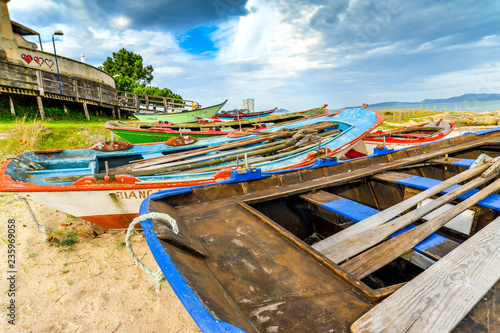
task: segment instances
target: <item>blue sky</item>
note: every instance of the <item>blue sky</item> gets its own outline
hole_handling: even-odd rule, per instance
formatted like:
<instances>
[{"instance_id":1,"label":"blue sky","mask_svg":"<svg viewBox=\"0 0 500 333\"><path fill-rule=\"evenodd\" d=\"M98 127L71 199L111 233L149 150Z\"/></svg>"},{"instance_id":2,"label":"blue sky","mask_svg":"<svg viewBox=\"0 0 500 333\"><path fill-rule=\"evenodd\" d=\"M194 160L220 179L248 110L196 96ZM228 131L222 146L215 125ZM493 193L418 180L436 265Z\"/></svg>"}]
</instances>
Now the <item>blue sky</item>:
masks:
<instances>
[{"instance_id":1,"label":"blue sky","mask_svg":"<svg viewBox=\"0 0 500 333\"><path fill-rule=\"evenodd\" d=\"M72 0L65 1L44 0L13 0L8 3L11 19L36 30L41 34L45 50L52 50L51 35L56 28L65 32L57 41L58 54L78 60L83 52L88 63L98 66L109 56L122 47L142 55L145 63L155 67L153 85L168 88L188 99L198 101L205 106L229 99L227 108L241 107L241 99L254 98L256 109L263 110L279 106L294 111L329 104L331 109L389 101L417 102L427 98L444 98L469 93L500 93L500 1L439 1L435 0L409 1L396 0L380 1L350 0L321 1L317 0L169 0L130 1Z\"/></svg>"}]
</instances>

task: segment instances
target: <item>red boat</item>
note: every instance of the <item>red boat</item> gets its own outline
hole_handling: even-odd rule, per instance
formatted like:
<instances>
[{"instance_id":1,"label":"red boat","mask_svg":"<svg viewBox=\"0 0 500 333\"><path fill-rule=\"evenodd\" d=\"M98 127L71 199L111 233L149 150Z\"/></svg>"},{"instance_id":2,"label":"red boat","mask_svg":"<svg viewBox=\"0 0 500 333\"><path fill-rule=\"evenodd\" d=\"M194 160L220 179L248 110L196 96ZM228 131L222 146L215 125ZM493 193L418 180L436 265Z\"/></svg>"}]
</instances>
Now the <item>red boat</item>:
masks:
<instances>
[{"instance_id":1,"label":"red boat","mask_svg":"<svg viewBox=\"0 0 500 333\"><path fill-rule=\"evenodd\" d=\"M218 113L213 117L212 118L224 119L241 120L239 119L244 120L258 118L262 118L268 116L277 110L277 106L276 108L269 110L265 111L251 112L247 110L243 110L223 111Z\"/></svg>"},{"instance_id":2,"label":"red boat","mask_svg":"<svg viewBox=\"0 0 500 333\"><path fill-rule=\"evenodd\" d=\"M437 121L388 130L380 130L372 132L363 139L363 141L366 147L366 151L356 150L359 156L352 156L353 152L349 152L348 157L356 157L374 154L374 149L379 146L385 146L391 149L399 149L432 142L443 139L449 135L454 129L456 125L453 123L446 122L441 120Z\"/></svg>"}]
</instances>

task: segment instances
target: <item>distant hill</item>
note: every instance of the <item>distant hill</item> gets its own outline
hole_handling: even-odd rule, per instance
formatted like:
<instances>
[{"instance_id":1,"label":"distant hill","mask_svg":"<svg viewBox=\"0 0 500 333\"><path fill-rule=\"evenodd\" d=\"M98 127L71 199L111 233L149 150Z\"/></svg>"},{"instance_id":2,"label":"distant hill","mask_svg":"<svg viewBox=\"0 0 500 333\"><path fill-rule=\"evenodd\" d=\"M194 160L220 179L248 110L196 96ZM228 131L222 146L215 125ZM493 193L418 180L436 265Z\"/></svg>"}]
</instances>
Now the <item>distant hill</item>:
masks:
<instances>
[{"instance_id":1,"label":"distant hill","mask_svg":"<svg viewBox=\"0 0 500 333\"><path fill-rule=\"evenodd\" d=\"M399 102L395 101L378 103L370 104L370 108L403 108L407 105L413 105L421 103L424 104L434 104L451 103L455 103L475 101L493 101L500 100L500 94L465 94L460 96L443 99L426 99L422 101L418 102ZM347 107L344 109L353 108L351 107Z\"/></svg>"},{"instance_id":2,"label":"distant hill","mask_svg":"<svg viewBox=\"0 0 500 333\"><path fill-rule=\"evenodd\" d=\"M465 94L457 97L453 97L445 99L426 99L421 102L424 103L430 103L428 104L435 103L435 104L442 103L454 103L468 101L487 101L500 100L500 94Z\"/></svg>"}]
</instances>

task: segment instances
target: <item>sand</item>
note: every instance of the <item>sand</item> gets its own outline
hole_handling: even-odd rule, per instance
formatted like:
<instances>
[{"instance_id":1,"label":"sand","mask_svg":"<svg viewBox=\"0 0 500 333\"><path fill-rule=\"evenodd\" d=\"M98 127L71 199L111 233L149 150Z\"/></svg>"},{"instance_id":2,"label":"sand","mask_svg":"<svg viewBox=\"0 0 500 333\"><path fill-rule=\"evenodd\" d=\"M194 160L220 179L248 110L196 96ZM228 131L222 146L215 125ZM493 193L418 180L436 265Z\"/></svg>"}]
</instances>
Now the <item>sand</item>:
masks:
<instances>
[{"instance_id":1,"label":"sand","mask_svg":"<svg viewBox=\"0 0 500 333\"><path fill-rule=\"evenodd\" d=\"M2 258L0 265L0 303L1 309L0 332L201 332L187 312L167 282L163 283L161 291L156 294L153 280L136 266L124 246L125 231L109 231L99 234L102 230L87 222L31 201L30 204L40 224L63 234L73 231L79 234L98 235L89 237L80 237L72 247L53 247L46 240L46 236L34 226L23 201L16 199L12 193L0 193L0 254ZM11 216L15 218L17 232L15 240L17 254L15 291L16 317L15 326L8 323L7 306L13 297L9 297L7 245L8 237L8 220ZM158 268L153 259L142 233L137 231L133 238L133 247L139 257L154 270Z\"/></svg>"}]
</instances>

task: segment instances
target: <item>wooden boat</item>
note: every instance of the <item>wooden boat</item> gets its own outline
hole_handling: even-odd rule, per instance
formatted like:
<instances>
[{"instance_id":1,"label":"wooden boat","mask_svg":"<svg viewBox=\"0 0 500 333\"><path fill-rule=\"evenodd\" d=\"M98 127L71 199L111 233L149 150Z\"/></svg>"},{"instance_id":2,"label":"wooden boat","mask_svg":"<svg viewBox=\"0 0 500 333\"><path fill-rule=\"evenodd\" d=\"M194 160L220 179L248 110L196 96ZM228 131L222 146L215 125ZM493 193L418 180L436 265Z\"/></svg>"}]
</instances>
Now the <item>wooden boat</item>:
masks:
<instances>
[{"instance_id":1,"label":"wooden boat","mask_svg":"<svg viewBox=\"0 0 500 333\"><path fill-rule=\"evenodd\" d=\"M215 126L212 128L200 128L197 130L193 130L189 128L181 128L177 129L165 126L161 124L138 123L134 122L112 121L105 122L105 128L118 135L125 140L133 144L150 143L165 142L171 138L186 135L199 139L217 136L224 136L235 129L231 127L223 127Z\"/></svg>"},{"instance_id":2,"label":"wooden boat","mask_svg":"<svg viewBox=\"0 0 500 333\"><path fill-rule=\"evenodd\" d=\"M209 124L218 123L231 122L235 121L231 118L227 119L220 119L215 116L210 118L195 117L196 122L200 123Z\"/></svg>"},{"instance_id":3,"label":"wooden boat","mask_svg":"<svg viewBox=\"0 0 500 333\"><path fill-rule=\"evenodd\" d=\"M193 117L211 117L215 115L225 104L227 100L222 103L208 107L190 110L174 111L167 112L161 111L152 112L144 111L133 113L133 116L139 120L145 122L153 122L160 121L176 123L187 123L195 121Z\"/></svg>"},{"instance_id":4,"label":"wooden boat","mask_svg":"<svg viewBox=\"0 0 500 333\"><path fill-rule=\"evenodd\" d=\"M29 152L18 155L6 161L0 169L0 191L13 191L25 197L107 228L124 228L138 214L140 202L151 193L170 188L209 184L222 181L231 181L233 168L246 164L271 172L277 172L291 168L311 166L320 157L340 157L384 120L380 115L370 110L353 109L334 116L325 116L260 131L247 136L221 137L200 140L188 146L168 146L163 144L130 146L128 150L114 151L99 151L87 149Z\"/></svg>"},{"instance_id":5,"label":"wooden boat","mask_svg":"<svg viewBox=\"0 0 500 333\"><path fill-rule=\"evenodd\" d=\"M338 113L339 112L331 113L326 109L327 104L317 109L313 109L275 116L267 116L266 123L262 123L260 118L226 122L222 124L206 123L188 123L176 124L161 121L154 123L134 122L110 121L105 124L105 127L129 142L134 144L158 142L163 142L173 137L183 135L188 135L197 138L203 138L224 135L233 130L250 128L254 130L259 130L271 126L281 126L291 122L319 116Z\"/></svg>"},{"instance_id":6,"label":"wooden boat","mask_svg":"<svg viewBox=\"0 0 500 333\"><path fill-rule=\"evenodd\" d=\"M371 155L376 147L385 145L392 149L400 149L420 144L432 142L446 138L455 128L455 124L440 120L438 121L425 123L388 130L376 130L364 138L366 149L365 155Z\"/></svg>"},{"instance_id":7,"label":"wooden boat","mask_svg":"<svg viewBox=\"0 0 500 333\"><path fill-rule=\"evenodd\" d=\"M214 116L220 119L245 120L249 119L262 118L266 117L273 113L273 112L277 110L277 106L276 108L264 111L252 112L248 110L225 111L220 111Z\"/></svg>"},{"instance_id":8,"label":"wooden boat","mask_svg":"<svg viewBox=\"0 0 500 333\"><path fill-rule=\"evenodd\" d=\"M141 215L152 213L167 214L176 221L178 234L161 214L141 222L150 249L169 283L202 331L207 332L459 332L500 332L500 194L499 166L500 146L500 128L490 130L354 160L340 161L333 159L317 160L317 168L308 168L286 173L246 172L247 181L236 183L168 190L151 195L141 204ZM487 153L493 160L482 159L481 153ZM420 201L431 199L430 203L418 207Z\"/></svg>"}]
</instances>

